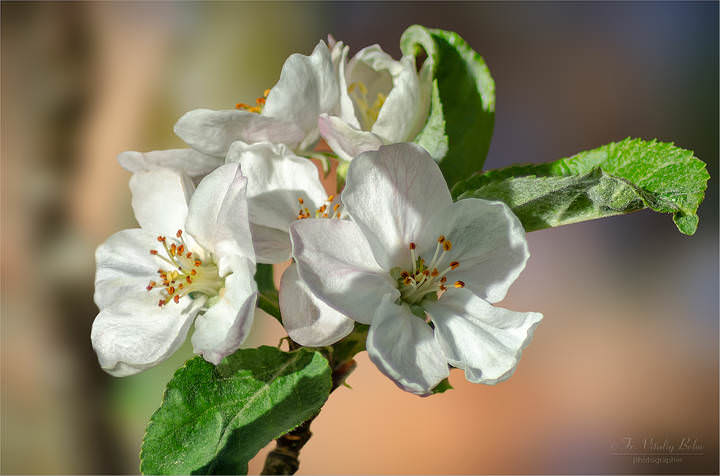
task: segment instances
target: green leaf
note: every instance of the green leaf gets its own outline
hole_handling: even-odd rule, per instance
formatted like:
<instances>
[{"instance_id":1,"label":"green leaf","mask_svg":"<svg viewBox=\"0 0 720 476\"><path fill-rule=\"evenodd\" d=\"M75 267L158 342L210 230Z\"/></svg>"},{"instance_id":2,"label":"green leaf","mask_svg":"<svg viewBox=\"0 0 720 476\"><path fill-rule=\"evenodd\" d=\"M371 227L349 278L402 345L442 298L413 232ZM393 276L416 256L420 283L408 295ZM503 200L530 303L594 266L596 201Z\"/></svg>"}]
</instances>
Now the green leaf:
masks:
<instances>
[{"instance_id":1,"label":"green leaf","mask_svg":"<svg viewBox=\"0 0 720 476\"><path fill-rule=\"evenodd\" d=\"M440 161L446 156L449 148L448 141L448 137L445 132L446 128L446 123L443 114L442 104L440 98L439 87L437 79L434 79L432 83L431 100L431 104L428 118L424 127L414 140L414 142L426 149L435 160Z\"/></svg>"},{"instance_id":2,"label":"green leaf","mask_svg":"<svg viewBox=\"0 0 720 476\"><path fill-rule=\"evenodd\" d=\"M697 210L703 199L709 177L704 162L693 156L693 152L685 150L668 143L630 138L546 164L514 166L478 174L456 185L453 189L453 197L461 199L474 197L502 201L509 205L520 219L527 232L531 231L636 211L646 208L662 213L671 213L680 232L689 235L695 234L698 223Z\"/></svg>"},{"instance_id":3,"label":"green leaf","mask_svg":"<svg viewBox=\"0 0 720 476\"><path fill-rule=\"evenodd\" d=\"M446 378L443 380L437 385L432 389L431 393L434 394L438 394L443 393L449 390L454 389L450 383L448 378Z\"/></svg>"},{"instance_id":4,"label":"green leaf","mask_svg":"<svg viewBox=\"0 0 720 476\"><path fill-rule=\"evenodd\" d=\"M256 349L242 349L226 358L217 368L199 357L189 360L184 367L178 370L167 386L161 407L152 416L146 432L141 453L141 473L148 474L246 474L248 461L266 444L291 430L316 414L327 399L331 388L331 372L327 361L320 353L302 349L292 352L283 352L273 347L264 346Z\"/></svg>"},{"instance_id":5,"label":"green leaf","mask_svg":"<svg viewBox=\"0 0 720 476\"><path fill-rule=\"evenodd\" d=\"M403 54L418 56L424 49L433 79L432 103L427 123L415 141L427 149L438 162L449 186L472 173L482 169L489 147L494 125L495 91L494 82L483 59L456 33L438 29L428 29L419 25L413 25L404 32L400 41Z\"/></svg>"},{"instance_id":6,"label":"green leaf","mask_svg":"<svg viewBox=\"0 0 720 476\"><path fill-rule=\"evenodd\" d=\"M272 265L266 264L258 264L255 278L258 288L258 297L257 306L267 313L276 318L282 324L278 292L274 285Z\"/></svg>"}]
</instances>

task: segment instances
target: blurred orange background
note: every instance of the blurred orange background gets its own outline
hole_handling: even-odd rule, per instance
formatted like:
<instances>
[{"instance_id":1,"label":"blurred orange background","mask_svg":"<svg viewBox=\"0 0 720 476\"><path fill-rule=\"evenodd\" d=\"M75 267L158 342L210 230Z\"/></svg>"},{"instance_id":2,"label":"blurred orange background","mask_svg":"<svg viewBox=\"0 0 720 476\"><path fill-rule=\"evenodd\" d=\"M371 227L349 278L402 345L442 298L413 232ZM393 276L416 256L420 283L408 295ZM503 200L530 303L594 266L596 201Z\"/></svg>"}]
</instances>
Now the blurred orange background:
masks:
<instances>
[{"instance_id":1,"label":"blurred orange background","mask_svg":"<svg viewBox=\"0 0 720 476\"><path fill-rule=\"evenodd\" d=\"M137 376L117 380L100 371L89 341L90 326L97 311L93 303L94 248L116 230L134 226L126 173L114 159L123 150L151 150L182 146L171 130L179 115L195 107L226 108L254 98L276 81L283 61L292 52L308 53L328 32L351 46L351 54L374 42L398 58L401 31L415 23L458 31L486 60L497 84L496 133L485 167L496 168L515 163L549 161L629 136L673 141L706 161L712 177L695 237L678 234L670 217L645 212L528 234L532 258L502 305L515 310L542 312L545 316L512 379L496 386L468 385L459 370L450 374L455 390L425 399L401 392L361 354L349 385L334 393L313 425L314 436L302 452L300 474L381 473L718 473L718 3L296 3L1 3L2 24L2 458L2 473L136 473L144 428L174 370L193 353L187 345L168 362ZM626 438L678 444L683 437L696 440L704 448L671 464L640 463L620 453ZM284 332L272 318L259 314L248 346L276 343ZM260 471L267 448L250 463L251 474Z\"/></svg>"}]
</instances>

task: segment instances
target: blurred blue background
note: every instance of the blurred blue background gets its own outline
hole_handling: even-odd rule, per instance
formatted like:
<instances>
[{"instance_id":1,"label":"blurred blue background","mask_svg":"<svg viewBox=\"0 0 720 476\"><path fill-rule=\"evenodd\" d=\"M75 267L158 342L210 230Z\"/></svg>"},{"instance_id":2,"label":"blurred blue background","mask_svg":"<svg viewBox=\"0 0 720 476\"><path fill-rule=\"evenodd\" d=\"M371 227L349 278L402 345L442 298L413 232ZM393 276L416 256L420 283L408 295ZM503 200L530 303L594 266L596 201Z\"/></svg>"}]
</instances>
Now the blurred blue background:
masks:
<instances>
[{"instance_id":1,"label":"blurred blue background","mask_svg":"<svg viewBox=\"0 0 720 476\"><path fill-rule=\"evenodd\" d=\"M181 146L171 127L181 114L195 107L230 108L239 101L249 102L275 83L284 59L293 52L309 53L327 33L351 46L351 54L375 42L398 58L400 34L414 23L457 31L485 59L496 82L496 125L486 168L553 160L630 136L674 142L706 161L711 177L696 236L681 236L668 216L644 212L529 234L532 259L502 306L546 315L512 379L495 387L466 384L460 371L452 372L453 391L424 400L401 392L362 355L348 388L337 390L313 426L315 435L301 455L301 473L718 473L718 6L717 2L551 3L81 3L63 4L2 2L2 176L3 180L2 397L2 473L136 473L144 426L161 399L163 386L191 351L188 346L162 366L131 378L113 379L99 369L88 337L96 309L92 301L93 251L111 232L134 226L125 171L114 160L121 150L150 150ZM679 443L682 438L696 439L704 448L671 464L641 463L618 453L626 439ZM258 315L249 345L275 344L283 332L268 316ZM259 472L265 450L251 463L250 471Z\"/></svg>"}]
</instances>

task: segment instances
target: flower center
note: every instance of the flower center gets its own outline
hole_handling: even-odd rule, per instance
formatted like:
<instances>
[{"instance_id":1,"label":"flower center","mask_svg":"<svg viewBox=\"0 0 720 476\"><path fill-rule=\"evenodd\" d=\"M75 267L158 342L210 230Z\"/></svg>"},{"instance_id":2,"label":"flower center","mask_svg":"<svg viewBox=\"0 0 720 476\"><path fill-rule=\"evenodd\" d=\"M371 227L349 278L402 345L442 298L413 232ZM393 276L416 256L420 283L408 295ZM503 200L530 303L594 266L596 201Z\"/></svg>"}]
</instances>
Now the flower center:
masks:
<instances>
[{"instance_id":1,"label":"flower center","mask_svg":"<svg viewBox=\"0 0 720 476\"><path fill-rule=\"evenodd\" d=\"M251 106L247 104L243 103L236 103L235 108L240 110L244 110L255 113L261 113L266 101L267 96L269 95L270 89L266 89L263 94L263 96L256 99L256 106Z\"/></svg>"},{"instance_id":2,"label":"flower center","mask_svg":"<svg viewBox=\"0 0 720 476\"><path fill-rule=\"evenodd\" d=\"M325 204L316 209L312 213L309 208L304 206L304 202L303 198L298 198L298 202L300 205L300 209L296 218L299 220L310 218L336 218L340 219L342 215L340 202L333 204L336 195L330 195L327 199Z\"/></svg>"},{"instance_id":3,"label":"flower center","mask_svg":"<svg viewBox=\"0 0 720 476\"><path fill-rule=\"evenodd\" d=\"M348 93L356 106L356 111L359 113L362 124L363 130L370 130L377 120L380 111L387 97L379 91L371 105L368 98L368 90L365 84L359 80L350 84L348 88Z\"/></svg>"},{"instance_id":4,"label":"flower center","mask_svg":"<svg viewBox=\"0 0 720 476\"><path fill-rule=\"evenodd\" d=\"M413 265L411 270L404 270L398 267L394 268L390 271L391 276L397 281L399 290L401 294L400 300L412 306L420 305L426 300L437 300L438 294L447 290L447 273L458 268L461 264L457 261L452 261L442 270L442 264L447 254L452 248L452 243L442 235L438 238L434 254L428 265L423 257L417 257L415 251L416 247L415 243L410 243L409 248ZM459 288L465 287L465 283L461 281L454 281L453 286Z\"/></svg>"},{"instance_id":5,"label":"flower center","mask_svg":"<svg viewBox=\"0 0 720 476\"><path fill-rule=\"evenodd\" d=\"M224 279L220 278L217 266L210 260L204 263L198 254L190 251L182 235L182 230L178 230L175 238L168 239L164 236L158 236L157 240L161 243L164 249L164 256L154 249L150 250L151 254L164 261L169 265L168 269L158 269L157 273L159 277L158 281L151 280L146 288L148 292L156 288L161 288L161 298L157 304L161 307L167 304L172 300L177 304L181 298L187 295L194 299L199 296L210 298L217 296L220 290L224 288Z\"/></svg>"}]
</instances>

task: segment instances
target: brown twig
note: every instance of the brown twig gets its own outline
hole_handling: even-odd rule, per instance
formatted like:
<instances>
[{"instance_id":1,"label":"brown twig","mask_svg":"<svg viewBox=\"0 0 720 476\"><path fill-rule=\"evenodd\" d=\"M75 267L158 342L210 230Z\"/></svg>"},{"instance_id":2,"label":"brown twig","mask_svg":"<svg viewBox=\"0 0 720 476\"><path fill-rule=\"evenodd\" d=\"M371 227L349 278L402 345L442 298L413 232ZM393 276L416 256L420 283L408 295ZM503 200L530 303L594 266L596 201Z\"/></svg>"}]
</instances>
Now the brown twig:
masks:
<instances>
[{"instance_id":1,"label":"brown twig","mask_svg":"<svg viewBox=\"0 0 720 476\"><path fill-rule=\"evenodd\" d=\"M276 448L269 453L266 459L264 467L261 474L266 475L292 475L299 469L299 454L304 445L308 442L312 435L310 428L311 423L317 416L317 414L291 431L276 440ZM356 367L356 361L350 360L335 367L332 374L332 382L331 393L341 385L342 385L350 374Z\"/></svg>"}]
</instances>

